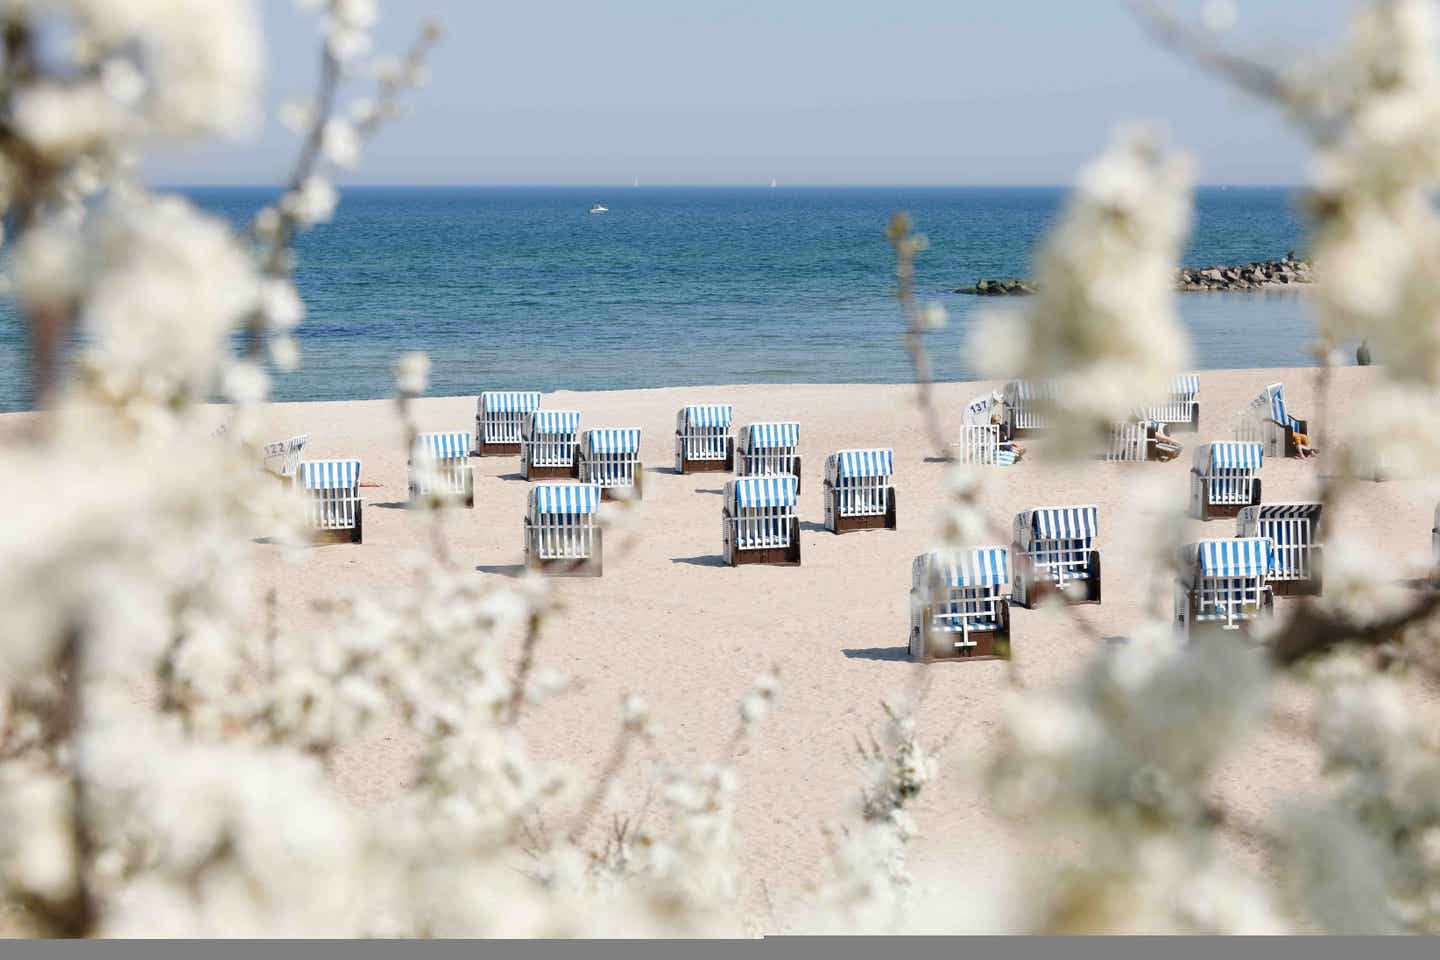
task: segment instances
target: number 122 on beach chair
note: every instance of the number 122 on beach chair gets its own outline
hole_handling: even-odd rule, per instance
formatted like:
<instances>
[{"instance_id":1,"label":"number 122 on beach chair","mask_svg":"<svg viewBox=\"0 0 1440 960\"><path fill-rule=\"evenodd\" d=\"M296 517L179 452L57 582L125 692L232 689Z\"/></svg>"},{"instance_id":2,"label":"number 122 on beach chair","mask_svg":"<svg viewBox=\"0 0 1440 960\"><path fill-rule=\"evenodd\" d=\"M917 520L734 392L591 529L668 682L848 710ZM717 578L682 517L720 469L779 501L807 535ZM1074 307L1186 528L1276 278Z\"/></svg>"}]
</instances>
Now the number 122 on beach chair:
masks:
<instances>
[{"instance_id":1,"label":"number 122 on beach chair","mask_svg":"<svg viewBox=\"0 0 1440 960\"><path fill-rule=\"evenodd\" d=\"M1205 630L1246 631L1258 620L1274 618L1274 597L1267 580L1271 569L1272 543L1263 537L1199 541L1183 548L1181 568L1177 576L1175 613L1176 625L1188 639Z\"/></svg>"},{"instance_id":2,"label":"number 122 on beach chair","mask_svg":"<svg viewBox=\"0 0 1440 960\"><path fill-rule=\"evenodd\" d=\"M537 391L486 391L478 396L475 432L476 456L517 456L521 450L523 423L526 415L540 406L541 394Z\"/></svg>"},{"instance_id":3,"label":"number 122 on beach chair","mask_svg":"<svg viewBox=\"0 0 1440 960\"><path fill-rule=\"evenodd\" d=\"M920 661L1009 659L1011 651L1010 612L1006 588L1009 582L1008 553L1003 545L968 549L933 551L916 557L913 563L910 609L909 655Z\"/></svg>"},{"instance_id":4,"label":"number 122 on beach chair","mask_svg":"<svg viewBox=\"0 0 1440 960\"><path fill-rule=\"evenodd\" d=\"M529 490L524 529L525 565L528 569L549 574L602 576L603 532L596 522L596 513L601 499L600 488L587 484L555 484L541 483Z\"/></svg>"},{"instance_id":5,"label":"number 122 on beach chair","mask_svg":"<svg viewBox=\"0 0 1440 960\"><path fill-rule=\"evenodd\" d=\"M837 535L857 529L897 529L896 498L893 482L893 449L858 449L840 451L827 457L823 487L825 527Z\"/></svg>"},{"instance_id":6,"label":"number 122 on beach chair","mask_svg":"<svg viewBox=\"0 0 1440 960\"><path fill-rule=\"evenodd\" d=\"M1017 605L1029 608L1044 594L1058 592L1063 600L1073 603L1101 603L1101 559L1096 544L1098 537L1098 511L1094 505L1037 508L1017 514L1013 523L1014 575L1011 600Z\"/></svg>"},{"instance_id":7,"label":"number 122 on beach chair","mask_svg":"<svg viewBox=\"0 0 1440 960\"><path fill-rule=\"evenodd\" d=\"M296 489L301 493L306 518L317 539L338 539L358 543L362 542L362 504L359 493L360 463L359 459L303 461L298 464Z\"/></svg>"}]
</instances>

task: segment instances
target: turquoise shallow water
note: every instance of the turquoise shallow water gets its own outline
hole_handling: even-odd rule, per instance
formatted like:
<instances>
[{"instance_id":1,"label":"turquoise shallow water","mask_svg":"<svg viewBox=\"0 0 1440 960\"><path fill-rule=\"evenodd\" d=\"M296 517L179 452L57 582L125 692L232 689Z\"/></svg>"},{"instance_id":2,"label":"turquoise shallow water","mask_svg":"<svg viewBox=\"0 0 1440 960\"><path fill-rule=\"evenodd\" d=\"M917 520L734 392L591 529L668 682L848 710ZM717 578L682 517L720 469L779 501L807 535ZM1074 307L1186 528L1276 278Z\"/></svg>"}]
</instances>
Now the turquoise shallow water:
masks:
<instances>
[{"instance_id":1,"label":"turquoise shallow water","mask_svg":"<svg viewBox=\"0 0 1440 960\"><path fill-rule=\"evenodd\" d=\"M891 288L894 267L883 229L892 210L907 209L932 242L916 274L922 298L944 302L953 324L930 338L938 376L946 380L972 377L963 346L974 310L994 302L947 292L983 276L1026 276L1032 245L1058 210L1064 191L1041 188L686 189L640 188L349 189L334 222L308 233L300 243L298 282L310 314L300 333L303 369L276 377L275 396L284 400L376 398L392 393L391 362L402 350L427 350L433 359L432 394L470 394L486 388L607 389L737 382L895 382L910 377ZM1303 296L1292 294L1189 294L1179 300L1199 368L1305 365L1313 325ZM1283 190L1230 188L1199 190L1187 265L1278 257L1302 244L1301 227ZM0 410L23 409L24 337L9 305L0 310ZM196 202L242 225L272 194L252 189L189 190ZM597 200L611 209L606 215L587 214Z\"/></svg>"}]
</instances>

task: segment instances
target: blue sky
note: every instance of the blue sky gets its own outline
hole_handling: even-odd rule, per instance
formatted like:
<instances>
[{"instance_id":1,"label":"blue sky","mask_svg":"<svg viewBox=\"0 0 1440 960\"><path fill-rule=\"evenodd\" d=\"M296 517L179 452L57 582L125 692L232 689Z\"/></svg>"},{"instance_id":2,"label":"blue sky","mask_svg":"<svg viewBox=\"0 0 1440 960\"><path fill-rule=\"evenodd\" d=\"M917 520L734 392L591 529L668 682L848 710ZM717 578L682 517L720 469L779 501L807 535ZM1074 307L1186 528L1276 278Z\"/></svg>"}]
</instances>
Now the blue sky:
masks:
<instances>
[{"instance_id":1,"label":"blue sky","mask_svg":"<svg viewBox=\"0 0 1440 960\"><path fill-rule=\"evenodd\" d=\"M385 130L349 182L384 184L630 184L765 184L773 177L788 185L867 184L1061 184L1103 145L1115 124L1138 120L1159 125L1198 158L1201 182L1216 184L1293 184L1305 179L1304 149L1273 110L1248 99L1148 40L1118 0L771 0L762 3L737 0L534 0L492 3L475 0L386 0L376 36L379 48L400 51L427 15L442 20L448 35L432 62L433 82L414 97L412 113ZM294 151L294 138L273 121L251 138L222 148L170 149L150 161L149 179L168 184L258 184L280 179ZM1228 42L1267 58L1289 57L1319 44L1334 45L1352 4L1346 0L1238 0L1239 17ZM287 0L263 0L269 60L269 105L311 89L317 61L312 23ZM1201 0L1167 0L1171 8L1198 19Z\"/></svg>"}]
</instances>

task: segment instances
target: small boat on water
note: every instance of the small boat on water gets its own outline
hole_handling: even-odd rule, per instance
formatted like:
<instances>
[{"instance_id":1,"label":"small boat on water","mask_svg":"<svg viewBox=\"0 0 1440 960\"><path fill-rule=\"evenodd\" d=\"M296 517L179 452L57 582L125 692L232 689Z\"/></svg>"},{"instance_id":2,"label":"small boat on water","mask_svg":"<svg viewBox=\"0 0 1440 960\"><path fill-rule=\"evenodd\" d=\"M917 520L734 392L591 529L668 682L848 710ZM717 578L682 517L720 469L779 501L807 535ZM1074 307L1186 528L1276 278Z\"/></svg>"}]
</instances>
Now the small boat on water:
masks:
<instances>
[{"instance_id":1,"label":"small boat on water","mask_svg":"<svg viewBox=\"0 0 1440 960\"><path fill-rule=\"evenodd\" d=\"M590 208L589 213L592 214L602 214L610 212L608 208L597 202Z\"/></svg>"}]
</instances>

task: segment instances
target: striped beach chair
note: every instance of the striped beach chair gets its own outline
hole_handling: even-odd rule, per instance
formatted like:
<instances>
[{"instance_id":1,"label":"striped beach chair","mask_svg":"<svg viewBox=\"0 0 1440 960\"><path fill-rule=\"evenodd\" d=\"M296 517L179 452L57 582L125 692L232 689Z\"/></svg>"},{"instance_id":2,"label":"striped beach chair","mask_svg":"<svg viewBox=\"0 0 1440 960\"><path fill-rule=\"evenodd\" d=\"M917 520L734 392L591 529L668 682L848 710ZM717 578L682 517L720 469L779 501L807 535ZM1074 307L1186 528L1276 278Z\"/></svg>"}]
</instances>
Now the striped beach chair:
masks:
<instances>
[{"instance_id":1,"label":"striped beach chair","mask_svg":"<svg viewBox=\"0 0 1440 960\"><path fill-rule=\"evenodd\" d=\"M676 429L675 470L682 475L697 472L731 472L734 464L734 441L730 434L734 408L727 404L696 404L682 407L677 414Z\"/></svg>"},{"instance_id":2,"label":"striped beach chair","mask_svg":"<svg viewBox=\"0 0 1440 960\"><path fill-rule=\"evenodd\" d=\"M1177 577L1175 613L1177 627L1188 637L1206 629L1241 630L1260 619L1274 617L1274 599L1268 580L1272 563L1272 543L1266 538L1236 538L1199 541L1183 548L1181 569Z\"/></svg>"},{"instance_id":3,"label":"striped beach chair","mask_svg":"<svg viewBox=\"0 0 1440 960\"><path fill-rule=\"evenodd\" d=\"M526 415L540 407L541 394L537 391L486 391L478 396L475 432L476 456L510 456L521 452L523 422Z\"/></svg>"},{"instance_id":4,"label":"striped beach chair","mask_svg":"<svg viewBox=\"0 0 1440 960\"><path fill-rule=\"evenodd\" d=\"M1323 588L1323 550L1320 527L1323 505L1318 502L1291 502L1254 505L1242 508L1237 518L1237 538L1267 538L1272 544L1271 564L1267 581L1276 596L1319 595Z\"/></svg>"},{"instance_id":5,"label":"striped beach chair","mask_svg":"<svg viewBox=\"0 0 1440 960\"><path fill-rule=\"evenodd\" d=\"M1016 605L1031 608L1043 594L1058 591L1063 599L1069 602L1101 603L1101 556L1096 544L1098 536L1098 509L1093 505L1036 508L1016 514L1013 525L1014 573L1011 599Z\"/></svg>"},{"instance_id":6,"label":"striped beach chair","mask_svg":"<svg viewBox=\"0 0 1440 960\"><path fill-rule=\"evenodd\" d=\"M801 482L801 457L798 451L800 425L795 422L762 422L749 424L740 430L736 447L735 470L736 476L790 476L795 479L798 493Z\"/></svg>"},{"instance_id":7,"label":"striped beach chair","mask_svg":"<svg viewBox=\"0 0 1440 960\"><path fill-rule=\"evenodd\" d=\"M643 496L643 469L640 459L641 430L636 428L599 428L583 431L580 440L577 469L579 481L599 486L606 497L627 493L637 498Z\"/></svg>"},{"instance_id":8,"label":"striped beach chair","mask_svg":"<svg viewBox=\"0 0 1440 960\"><path fill-rule=\"evenodd\" d=\"M1203 520L1236 517L1242 507L1261 503L1261 481L1256 474L1263 465L1263 449L1258 442L1229 441L1202 444L1196 450L1191 473L1191 513Z\"/></svg>"},{"instance_id":9,"label":"striped beach chair","mask_svg":"<svg viewBox=\"0 0 1440 960\"><path fill-rule=\"evenodd\" d=\"M957 462L972 465L1013 465L1016 458L1013 450L1007 444L1009 430L1008 423L992 423L991 409L995 403L1005 403L999 391L973 399L966 407L958 441L955 450Z\"/></svg>"},{"instance_id":10,"label":"striped beach chair","mask_svg":"<svg viewBox=\"0 0 1440 960\"><path fill-rule=\"evenodd\" d=\"M463 501L466 507L474 507L474 477L469 459L471 448L471 437L468 432L424 432L418 434L408 464L408 483L409 497L412 504L420 497L433 497L449 501Z\"/></svg>"},{"instance_id":11,"label":"striped beach chair","mask_svg":"<svg viewBox=\"0 0 1440 960\"><path fill-rule=\"evenodd\" d=\"M1144 419L1158 421L1168 427L1175 426L1177 431L1184 430L1198 433L1199 413L1199 376L1192 374L1188 374L1177 377L1172 383L1167 401L1147 408Z\"/></svg>"},{"instance_id":12,"label":"striped beach chair","mask_svg":"<svg viewBox=\"0 0 1440 960\"><path fill-rule=\"evenodd\" d=\"M732 566L744 564L769 564L798 565L802 562L797 513L798 481L792 475L738 477L726 483L722 516L722 548L725 562Z\"/></svg>"},{"instance_id":13,"label":"striped beach chair","mask_svg":"<svg viewBox=\"0 0 1440 960\"><path fill-rule=\"evenodd\" d=\"M1009 659L1011 644L1009 603L1006 593L1009 577L1007 549L1001 545L977 548L933 551L917 556L913 562L910 612L909 653L913 659L925 661L956 659Z\"/></svg>"},{"instance_id":14,"label":"striped beach chair","mask_svg":"<svg viewBox=\"0 0 1440 960\"><path fill-rule=\"evenodd\" d=\"M318 538L346 539L354 543L362 543L362 504L359 491L361 465L359 459L337 459L333 460L301 460L297 470L297 487L302 493L306 520Z\"/></svg>"},{"instance_id":15,"label":"striped beach chair","mask_svg":"<svg viewBox=\"0 0 1440 960\"><path fill-rule=\"evenodd\" d=\"M897 526L895 489L893 483L894 455L892 449L856 449L839 451L826 458L823 489L825 525L828 530L837 534L855 530L884 528L894 530Z\"/></svg>"},{"instance_id":16,"label":"striped beach chair","mask_svg":"<svg viewBox=\"0 0 1440 960\"><path fill-rule=\"evenodd\" d=\"M596 514L601 498L599 487L588 484L569 483L563 484L541 483L530 489L523 532L526 569L549 574L601 576L603 559L603 532L596 522Z\"/></svg>"},{"instance_id":17,"label":"striped beach chair","mask_svg":"<svg viewBox=\"0 0 1440 960\"><path fill-rule=\"evenodd\" d=\"M1061 401L1059 387L1053 380L1013 380L1005 386L1003 396L1009 415L1010 438L1015 438L1048 428L1049 424L1045 414L1045 407L1052 407Z\"/></svg>"},{"instance_id":18,"label":"striped beach chair","mask_svg":"<svg viewBox=\"0 0 1440 960\"><path fill-rule=\"evenodd\" d=\"M1111 462L1143 462L1151 459L1151 453L1154 442L1154 433L1153 424L1146 420L1112 422L1109 444L1105 459Z\"/></svg>"},{"instance_id":19,"label":"striped beach chair","mask_svg":"<svg viewBox=\"0 0 1440 960\"><path fill-rule=\"evenodd\" d=\"M305 446L308 441L308 435L298 435L287 440L267 443L264 448L264 469L283 479L294 480Z\"/></svg>"},{"instance_id":20,"label":"striped beach chair","mask_svg":"<svg viewBox=\"0 0 1440 960\"><path fill-rule=\"evenodd\" d=\"M526 480L572 478L576 476L576 455L581 414L577 411L551 410L534 410L526 415L522 423L522 439L520 451L522 472Z\"/></svg>"},{"instance_id":21,"label":"striped beach chair","mask_svg":"<svg viewBox=\"0 0 1440 960\"><path fill-rule=\"evenodd\" d=\"M1289 414L1285 403L1282 384L1276 383L1267 386L1237 417L1236 438L1263 442L1267 456L1292 458L1302 456L1296 438L1297 434L1309 434L1308 423Z\"/></svg>"}]
</instances>

